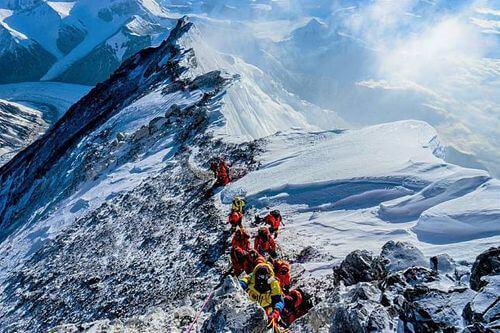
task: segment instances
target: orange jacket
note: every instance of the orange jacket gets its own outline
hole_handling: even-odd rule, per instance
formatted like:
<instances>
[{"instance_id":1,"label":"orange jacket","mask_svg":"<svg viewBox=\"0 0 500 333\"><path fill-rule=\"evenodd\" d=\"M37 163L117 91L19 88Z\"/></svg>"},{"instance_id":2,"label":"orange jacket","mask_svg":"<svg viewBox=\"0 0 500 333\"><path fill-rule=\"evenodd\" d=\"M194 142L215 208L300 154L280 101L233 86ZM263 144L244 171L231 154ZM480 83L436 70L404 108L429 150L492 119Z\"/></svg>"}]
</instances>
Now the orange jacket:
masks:
<instances>
[{"instance_id":1,"label":"orange jacket","mask_svg":"<svg viewBox=\"0 0 500 333\"><path fill-rule=\"evenodd\" d=\"M289 263L281 260L278 260L274 262L274 267L275 277L279 280L281 288L287 290L290 288L291 282L290 267Z\"/></svg>"},{"instance_id":2,"label":"orange jacket","mask_svg":"<svg viewBox=\"0 0 500 333\"><path fill-rule=\"evenodd\" d=\"M244 231L240 229L237 229L234 234L231 243L234 248L238 247L248 251L249 249L250 251L250 242L249 240L250 236Z\"/></svg>"},{"instance_id":3,"label":"orange jacket","mask_svg":"<svg viewBox=\"0 0 500 333\"><path fill-rule=\"evenodd\" d=\"M263 238L258 235L256 236L254 242L254 249L261 254L265 252L266 253L275 252L276 250L276 244L274 240L270 234L268 232L268 235L267 240L261 239Z\"/></svg>"}]
</instances>

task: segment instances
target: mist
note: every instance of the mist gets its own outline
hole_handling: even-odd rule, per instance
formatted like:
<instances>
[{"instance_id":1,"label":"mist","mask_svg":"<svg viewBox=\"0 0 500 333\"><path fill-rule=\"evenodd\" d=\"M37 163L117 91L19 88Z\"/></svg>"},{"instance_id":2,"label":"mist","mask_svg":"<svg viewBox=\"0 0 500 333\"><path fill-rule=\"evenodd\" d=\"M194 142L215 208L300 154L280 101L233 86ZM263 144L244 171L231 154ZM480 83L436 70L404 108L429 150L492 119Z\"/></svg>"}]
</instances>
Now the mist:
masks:
<instances>
[{"instance_id":1,"label":"mist","mask_svg":"<svg viewBox=\"0 0 500 333\"><path fill-rule=\"evenodd\" d=\"M218 49L239 56L267 73L287 90L340 116L353 127L398 120L415 119L426 121L437 128L443 143L458 152L498 177L500 173L500 81L500 3L493 1L423 1L413 0L391 1L384 0L366 1L264 1L242 5L233 1L217 2L219 7L212 10L209 24L205 24L204 33L209 41ZM207 18L199 17L202 27Z\"/></svg>"}]
</instances>

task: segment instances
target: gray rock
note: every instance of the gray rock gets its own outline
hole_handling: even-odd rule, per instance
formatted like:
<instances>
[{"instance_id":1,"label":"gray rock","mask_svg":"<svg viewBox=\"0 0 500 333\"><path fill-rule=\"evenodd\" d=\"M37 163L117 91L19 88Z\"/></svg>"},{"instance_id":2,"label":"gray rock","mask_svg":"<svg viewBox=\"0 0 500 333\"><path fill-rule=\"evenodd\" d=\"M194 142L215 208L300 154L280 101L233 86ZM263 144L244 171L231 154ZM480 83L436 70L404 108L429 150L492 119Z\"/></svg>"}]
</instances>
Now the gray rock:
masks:
<instances>
[{"instance_id":1,"label":"gray rock","mask_svg":"<svg viewBox=\"0 0 500 333\"><path fill-rule=\"evenodd\" d=\"M456 269L456 264L454 260L447 254L440 254L430 258L430 265L431 269L440 273L454 273Z\"/></svg>"},{"instance_id":2,"label":"gray rock","mask_svg":"<svg viewBox=\"0 0 500 333\"><path fill-rule=\"evenodd\" d=\"M382 251L380 256L388 260L388 264L386 265L386 269L390 272L394 272L404 270L410 267L414 266L425 267L430 267L425 257L421 251L412 244L407 242L399 242L389 241L383 246Z\"/></svg>"},{"instance_id":3,"label":"gray rock","mask_svg":"<svg viewBox=\"0 0 500 333\"><path fill-rule=\"evenodd\" d=\"M478 322L481 323L488 324L500 319L500 275L484 277L483 280L486 284L477 294L466 307L464 310L464 316L468 323L473 324Z\"/></svg>"},{"instance_id":4,"label":"gray rock","mask_svg":"<svg viewBox=\"0 0 500 333\"><path fill-rule=\"evenodd\" d=\"M229 276L217 291L214 296L211 302L212 306L210 310L210 315L203 324L201 331L204 332L262 332L265 328L267 324L265 312L260 306L250 301L247 294L241 289L237 280Z\"/></svg>"},{"instance_id":5,"label":"gray rock","mask_svg":"<svg viewBox=\"0 0 500 333\"><path fill-rule=\"evenodd\" d=\"M347 255L347 256L338 268L334 268L334 275L337 282L342 281L347 285L352 285L361 282L367 282L376 280L384 277L386 273L385 267L387 263L379 258L372 255L369 251L363 250L356 250Z\"/></svg>"}]
</instances>

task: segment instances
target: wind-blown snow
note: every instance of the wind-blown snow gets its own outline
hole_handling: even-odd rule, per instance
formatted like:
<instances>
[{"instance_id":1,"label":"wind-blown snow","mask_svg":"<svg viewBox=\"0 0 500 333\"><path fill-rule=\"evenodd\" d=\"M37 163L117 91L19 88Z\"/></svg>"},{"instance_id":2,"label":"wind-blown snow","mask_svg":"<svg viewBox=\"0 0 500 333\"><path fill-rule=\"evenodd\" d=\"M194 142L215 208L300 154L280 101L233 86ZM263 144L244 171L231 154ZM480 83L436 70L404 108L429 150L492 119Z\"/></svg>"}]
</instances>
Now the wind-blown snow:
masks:
<instances>
[{"instance_id":1,"label":"wind-blown snow","mask_svg":"<svg viewBox=\"0 0 500 333\"><path fill-rule=\"evenodd\" d=\"M240 58L227 54L219 53L203 40L199 31L195 30L191 31L185 42L192 46L197 56L198 71L203 72L214 70L223 70L239 76L239 80L229 88L224 99L224 104L221 110L224 126L214 132L229 141L240 141L256 139L273 134L277 131L297 127L311 130L318 129L320 123L341 127L346 124L331 111L324 110L302 100L298 96L288 93L278 82L258 68L245 62Z\"/></svg>"},{"instance_id":2,"label":"wind-blown snow","mask_svg":"<svg viewBox=\"0 0 500 333\"><path fill-rule=\"evenodd\" d=\"M471 259L484 249L500 240L500 224L492 222L498 218L498 200L500 193L498 187L488 184L496 184L485 171L466 169L445 163L438 157L440 149L435 130L425 123L416 121L403 121L372 126L356 130L307 133L300 131L281 133L269 138L266 150L261 157L261 167L228 187L221 194L222 203L228 204L234 195L244 195L257 213L276 207L284 213L286 226L280 237L280 243L285 251L297 253L307 245L311 245L320 251L324 260L328 262L359 248L375 250L389 240L412 241L428 255L446 252L456 258ZM326 262L318 262L309 266L313 271L320 267L330 267ZM460 223L466 223L469 228L461 228ZM465 205L473 199L475 204ZM463 251L473 246L473 250Z\"/></svg>"}]
</instances>

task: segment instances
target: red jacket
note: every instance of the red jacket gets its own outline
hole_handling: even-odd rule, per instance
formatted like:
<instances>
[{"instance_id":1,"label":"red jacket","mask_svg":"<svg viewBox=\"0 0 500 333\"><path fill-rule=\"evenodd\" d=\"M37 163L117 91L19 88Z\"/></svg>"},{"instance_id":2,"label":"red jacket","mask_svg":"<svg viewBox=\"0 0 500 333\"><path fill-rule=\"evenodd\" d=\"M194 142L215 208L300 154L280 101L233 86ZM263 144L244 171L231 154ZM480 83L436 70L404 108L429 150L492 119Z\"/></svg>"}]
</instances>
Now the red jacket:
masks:
<instances>
[{"instance_id":1,"label":"red jacket","mask_svg":"<svg viewBox=\"0 0 500 333\"><path fill-rule=\"evenodd\" d=\"M231 253L231 259L234 275L239 276L243 271L247 272L250 271L250 264L251 264L249 260L248 252L238 247L234 248L232 248Z\"/></svg>"},{"instance_id":2,"label":"red jacket","mask_svg":"<svg viewBox=\"0 0 500 333\"><path fill-rule=\"evenodd\" d=\"M217 179L217 184L222 185L226 185L230 182L229 175L229 170L225 162L221 161L217 164L213 164L211 165L211 169L214 173Z\"/></svg>"},{"instance_id":3,"label":"red jacket","mask_svg":"<svg viewBox=\"0 0 500 333\"><path fill-rule=\"evenodd\" d=\"M278 230L280 226L282 220L281 216L277 216L279 217L277 218L270 214L269 214L264 218L264 222L269 225L269 226L275 230Z\"/></svg>"},{"instance_id":4,"label":"red jacket","mask_svg":"<svg viewBox=\"0 0 500 333\"><path fill-rule=\"evenodd\" d=\"M262 239L259 235L256 236L254 242L254 249L258 252L262 254L263 252L268 253L277 251L276 250L276 244L274 240L270 234L269 234L267 238L267 241Z\"/></svg>"},{"instance_id":5,"label":"red jacket","mask_svg":"<svg viewBox=\"0 0 500 333\"><path fill-rule=\"evenodd\" d=\"M302 296L300 292L296 290L292 290L289 294L284 296L285 302L285 306L281 314L281 319L288 325L292 324L295 320L307 313L307 309L303 301Z\"/></svg>"},{"instance_id":6,"label":"red jacket","mask_svg":"<svg viewBox=\"0 0 500 333\"><path fill-rule=\"evenodd\" d=\"M278 280L282 289L288 290L290 287L291 283L290 266L287 262L279 260L275 261L273 269L274 269L275 276Z\"/></svg>"},{"instance_id":7,"label":"red jacket","mask_svg":"<svg viewBox=\"0 0 500 333\"><path fill-rule=\"evenodd\" d=\"M233 226L237 226L241 224L243 216L241 213L233 211L228 216L228 223L232 225Z\"/></svg>"},{"instance_id":8,"label":"red jacket","mask_svg":"<svg viewBox=\"0 0 500 333\"><path fill-rule=\"evenodd\" d=\"M250 236L244 231L240 229L237 229L232 239L231 243L233 248L234 248L238 247L248 251L249 249L250 251L250 242L249 240Z\"/></svg>"}]
</instances>

